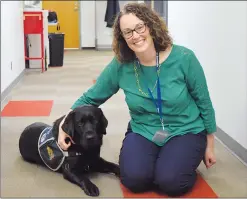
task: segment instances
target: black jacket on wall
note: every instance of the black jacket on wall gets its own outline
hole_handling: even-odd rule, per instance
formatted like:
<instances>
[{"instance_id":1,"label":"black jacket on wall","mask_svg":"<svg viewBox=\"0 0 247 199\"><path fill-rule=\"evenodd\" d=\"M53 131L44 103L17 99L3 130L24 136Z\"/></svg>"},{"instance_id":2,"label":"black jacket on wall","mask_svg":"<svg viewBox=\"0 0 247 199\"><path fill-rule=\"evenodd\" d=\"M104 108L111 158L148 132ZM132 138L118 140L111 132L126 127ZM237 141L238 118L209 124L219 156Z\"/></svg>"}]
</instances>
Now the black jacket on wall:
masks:
<instances>
[{"instance_id":1,"label":"black jacket on wall","mask_svg":"<svg viewBox=\"0 0 247 199\"><path fill-rule=\"evenodd\" d=\"M112 28L116 16L120 11L119 1L117 0L107 0L107 7L105 15L105 22L107 23L106 27Z\"/></svg>"}]
</instances>

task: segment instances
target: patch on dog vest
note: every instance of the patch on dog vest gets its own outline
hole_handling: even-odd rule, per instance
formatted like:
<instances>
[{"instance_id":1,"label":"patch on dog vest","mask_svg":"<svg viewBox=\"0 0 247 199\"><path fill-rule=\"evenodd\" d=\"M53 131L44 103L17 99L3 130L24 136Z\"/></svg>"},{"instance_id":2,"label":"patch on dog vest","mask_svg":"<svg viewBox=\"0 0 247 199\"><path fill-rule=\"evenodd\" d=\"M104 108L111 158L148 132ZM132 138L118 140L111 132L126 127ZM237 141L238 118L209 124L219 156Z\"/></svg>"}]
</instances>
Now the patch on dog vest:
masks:
<instances>
[{"instance_id":1,"label":"patch on dog vest","mask_svg":"<svg viewBox=\"0 0 247 199\"><path fill-rule=\"evenodd\" d=\"M43 161L51 170L56 171L61 167L65 159L65 155L63 151L60 147L57 142L53 136L52 131L52 127L46 127L42 132L39 138L38 145L38 149L40 156Z\"/></svg>"}]
</instances>

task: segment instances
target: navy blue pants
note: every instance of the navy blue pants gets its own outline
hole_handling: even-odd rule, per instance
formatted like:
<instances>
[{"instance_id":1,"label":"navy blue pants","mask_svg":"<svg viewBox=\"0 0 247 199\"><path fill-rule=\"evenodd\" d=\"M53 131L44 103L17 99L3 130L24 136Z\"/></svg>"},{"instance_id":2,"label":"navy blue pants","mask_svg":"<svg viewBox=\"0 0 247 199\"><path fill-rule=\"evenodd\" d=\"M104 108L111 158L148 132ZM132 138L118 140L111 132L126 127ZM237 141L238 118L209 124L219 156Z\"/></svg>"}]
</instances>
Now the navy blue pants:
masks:
<instances>
[{"instance_id":1,"label":"navy blue pants","mask_svg":"<svg viewBox=\"0 0 247 199\"><path fill-rule=\"evenodd\" d=\"M132 132L129 127L124 139L119 158L120 174L121 183L127 188L133 192L140 192L147 191L152 188L156 188L169 196L179 196L184 194L191 190L196 180L196 170L204 156L207 143L206 132L204 131L198 134L188 134L181 136L177 136L171 139L162 147L160 147L138 134Z\"/></svg>"}]
</instances>

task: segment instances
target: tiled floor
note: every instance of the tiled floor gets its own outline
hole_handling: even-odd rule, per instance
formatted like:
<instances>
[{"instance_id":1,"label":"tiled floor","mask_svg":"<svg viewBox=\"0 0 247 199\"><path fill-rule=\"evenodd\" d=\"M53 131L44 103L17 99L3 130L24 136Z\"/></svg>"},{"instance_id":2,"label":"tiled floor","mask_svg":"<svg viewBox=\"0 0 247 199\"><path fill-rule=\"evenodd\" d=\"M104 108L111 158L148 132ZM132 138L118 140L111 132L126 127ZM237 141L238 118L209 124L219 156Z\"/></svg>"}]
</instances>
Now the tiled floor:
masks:
<instances>
[{"instance_id":1,"label":"tiled floor","mask_svg":"<svg viewBox=\"0 0 247 199\"><path fill-rule=\"evenodd\" d=\"M2 104L2 109L8 102L8 100L54 100L52 110L49 117L1 117L1 197L87 197L80 188L64 180L61 175L49 171L43 168L24 162L20 157L18 149L18 141L20 133L24 127L32 122L39 121L46 122L50 124L58 117L67 112L70 107L79 96L93 84L93 80L96 79L102 69L112 58L112 52L84 51L67 51L65 54L64 66L60 68L51 68L46 72L42 74L36 70L30 70L14 89ZM217 163L214 168L207 170L202 163L199 168L199 170L204 178L213 189L217 193L219 197L247 197L247 168L218 142L216 142L216 147ZM111 161L117 162L119 151L129 118L128 110L124 100L124 96L121 90L102 106L102 107L109 122L108 133L104 140L104 144L102 150L102 156ZM101 193L100 197L123 197L122 192L119 185L119 181L113 176L100 174L101 175L94 176L92 181L99 187Z\"/></svg>"}]
</instances>

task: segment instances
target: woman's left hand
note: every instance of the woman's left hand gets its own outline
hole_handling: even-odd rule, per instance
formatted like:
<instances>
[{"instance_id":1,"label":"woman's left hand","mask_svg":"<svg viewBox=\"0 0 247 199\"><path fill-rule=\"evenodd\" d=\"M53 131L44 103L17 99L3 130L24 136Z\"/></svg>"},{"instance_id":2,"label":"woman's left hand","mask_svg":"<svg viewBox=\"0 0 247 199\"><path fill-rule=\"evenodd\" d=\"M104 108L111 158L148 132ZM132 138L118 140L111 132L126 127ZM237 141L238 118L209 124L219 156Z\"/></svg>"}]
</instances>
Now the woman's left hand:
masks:
<instances>
[{"instance_id":1,"label":"woman's left hand","mask_svg":"<svg viewBox=\"0 0 247 199\"><path fill-rule=\"evenodd\" d=\"M203 161L206 167L209 168L215 164L216 162L216 157L214 151L214 149L210 147L207 147L205 153L204 159Z\"/></svg>"}]
</instances>

